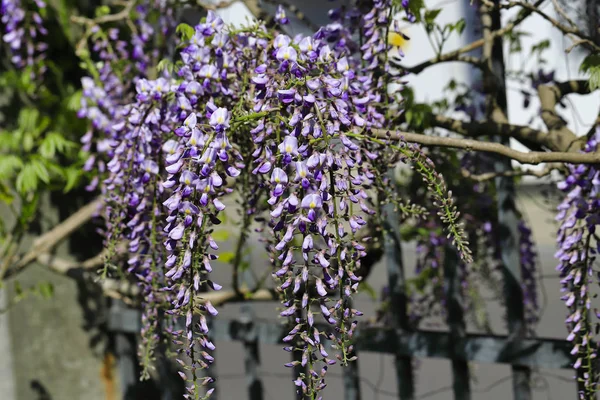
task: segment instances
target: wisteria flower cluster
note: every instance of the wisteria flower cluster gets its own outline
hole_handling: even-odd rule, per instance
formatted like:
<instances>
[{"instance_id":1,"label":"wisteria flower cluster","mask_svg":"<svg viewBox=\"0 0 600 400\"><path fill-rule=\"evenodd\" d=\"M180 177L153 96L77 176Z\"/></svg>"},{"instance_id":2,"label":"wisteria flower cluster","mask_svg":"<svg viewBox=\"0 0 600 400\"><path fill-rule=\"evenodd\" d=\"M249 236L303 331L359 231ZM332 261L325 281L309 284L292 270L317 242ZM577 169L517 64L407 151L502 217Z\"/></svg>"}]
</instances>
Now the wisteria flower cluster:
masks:
<instances>
[{"instance_id":1,"label":"wisteria flower cluster","mask_svg":"<svg viewBox=\"0 0 600 400\"><path fill-rule=\"evenodd\" d=\"M45 57L45 52L48 46L42 37L47 35L47 30L44 26L42 15L46 10L46 3L42 0L33 0L30 8L20 0L2 0L0 7L0 20L4 26L2 39L9 46L12 53L11 61L16 67L20 68L31 67L31 79L43 75L46 69L42 62Z\"/></svg>"},{"instance_id":2,"label":"wisteria flower cluster","mask_svg":"<svg viewBox=\"0 0 600 400\"><path fill-rule=\"evenodd\" d=\"M566 322L570 332L567 339L573 343L572 354L577 357L574 367L579 373L579 377L583 383L583 388L580 393L580 398L589 398L597 389L598 376L597 363L597 348L594 342L594 325L598 325L592 321L592 311L600 318L598 311L592 308L592 286L596 275L592 266L600 244L597 239L596 228L600 221L600 172L595 165L568 166L570 174L557 187L567 195L559 206L556 218L561 224L557 236L558 250L554 256L560 261L557 269L561 275L561 282L564 302L570 311ZM588 152L597 151L600 138L600 128L596 128L596 132L588 141L583 151Z\"/></svg>"},{"instance_id":3,"label":"wisteria flower cluster","mask_svg":"<svg viewBox=\"0 0 600 400\"><path fill-rule=\"evenodd\" d=\"M263 233L273 264L273 276L284 305L280 315L290 321L286 350L302 352L301 360L286 365L306 369L295 381L299 391L314 400L324 388L326 369L338 359L343 365L354 359L351 341L361 312L351 307L351 297L362 279L356 275L366 251L366 243L360 234L370 216L379 214L381 204L372 203L370 192L390 166L381 164L382 154L390 151L413 164L429 185L464 259L470 257L454 213L455 207L433 165L416 146L395 145L373 133L373 129L386 127L387 84L391 81L386 60L390 5L385 1L376 1L372 10L362 16L354 10L332 14L333 22L312 35L290 37L258 25L237 29L227 26L212 12L184 38L179 61L163 70L158 80L142 77L148 61L142 57L134 39L132 50L117 40L119 52L109 51L107 41L100 35L94 47L105 58L98 76L84 79L85 97L81 114L91 120L100 137L86 136L85 142L96 155L87 163L106 170L107 178L99 183L105 200L106 236L110 255L124 238L127 244L128 272L142 288L145 300L144 359L151 359L151 348L158 340L156 307L163 305L168 316L186 321L181 332L172 323L166 332L193 363L187 365L190 396L213 381L210 377L199 378L198 371L211 366L214 347L208 336L208 319L218 312L202 295L205 290L218 290L222 287L209 277L220 246L211 235L225 208L224 196L236 190L255 200L247 211L263 223ZM117 72L110 69L116 56L138 58L134 97L118 81ZM400 202L396 195L388 199L409 212L421 212ZM281 8L276 16L280 24L288 22ZM353 33L359 31L362 44L354 42ZM327 330L318 327L319 320L330 326Z\"/></svg>"}]
</instances>

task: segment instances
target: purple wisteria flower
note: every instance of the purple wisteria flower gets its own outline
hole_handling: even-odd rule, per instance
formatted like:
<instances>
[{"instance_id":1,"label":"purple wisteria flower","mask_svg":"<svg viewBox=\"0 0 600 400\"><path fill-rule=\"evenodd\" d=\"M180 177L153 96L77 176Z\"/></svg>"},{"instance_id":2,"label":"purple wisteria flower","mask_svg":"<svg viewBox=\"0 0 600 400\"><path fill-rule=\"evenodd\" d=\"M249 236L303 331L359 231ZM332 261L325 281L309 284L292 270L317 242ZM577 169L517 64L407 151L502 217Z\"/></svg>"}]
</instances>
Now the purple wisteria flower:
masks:
<instances>
[{"instance_id":1,"label":"purple wisteria flower","mask_svg":"<svg viewBox=\"0 0 600 400\"><path fill-rule=\"evenodd\" d=\"M284 9L282 5L278 5L275 16L275 20L278 24L283 25L285 25L289 23L289 19L287 17Z\"/></svg>"},{"instance_id":2,"label":"purple wisteria flower","mask_svg":"<svg viewBox=\"0 0 600 400\"><path fill-rule=\"evenodd\" d=\"M215 131L220 132L224 131L225 129L229 128L229 124L230 116L228 110L224 108L219 108L214 111L211 115L209 122L211 126L215 128Z\"/></svg>"},{"instance_id":3,"label":"purple wisteria flower","mask_svg":"<svg viewBox=\"0 0 600 400\"><path fill-rule=\"evenodd\" d=\"M19 68L30 68L31 79L34 79L44 74L46 70L44 63L45 55L48 46L41 37L46 36L48 32L44 25L40 14L46 11L46 3L41 0L36 0L30 3L36 8L32 11L20 0L2 0L0 4L0 20L4 28L2 39L8 46L12 54L10 59L13 64Z\"/></svg>"},{"instance_id":4,"label":"purple wisteria flower","mask_svg":"<svg viewBox=\"0 0 600 400\"><path fill-rule=\"evenodd\" d=\"M213 362L208 319L218 312L204 297L207 290L218 290L222 287L211 279L219 246L214 229L220 224L227 203L223 198L235 189L240 191L243 225L247 230L255 216L273 264L273 276L284 307L278 312L292 324L284 340L302 352L302 359L286 364L306 366L308 373L294 378L299 391L315 399L324 388L326 367L340 360L343 365L352 361L352 340L361 312L351 307L351 299L362 279L357 274L367 250L361 233L368 217L378 213L368 194L387 166L378 164L387 147L360 139L370 137L370 129L385 127L383 88L389 83L385 35L389 19L390 2L377 0L371 11L339 10L334 21L311 36L298 35L292 38L259 25L232 30L212 10L196 28L188 43L181 43L178 63L162 71L156 79L148 79L144 71L158 60L145 50L155 28L139 21L131 43L121 39L119 30L109 32L119 50L112 54L101 39L94 43L101 63L99 80L85 78L81 116L91 120L93 128L83 141L87 150L98 150L91 162L108 175L100 184L106 204L107 243L128 242L128 272L142 286L147 305L167 304L167 332L182 353L193 359L184 378L191 381L189 396L199 386L208 386L212 379L198 379L198 370L208 368ZM136 11L146 16L155 1L142 4ZM280 7L275 18L283 25L287 18ZM156 326L156 316L148 312L147 326ZM117 69L131 58L135 69ZM132 89L121 83L120 74L131 79ZM362 29L362 46L355 41L356 29ZM183 329L175 329L175 319L183 322ZM166 23L159 28L170 32L172 26ZM156 338L150 327L145 336ZM317 321L327 322L325 329Z\"/></svg>"},{"instance_id":5,"label":"purple wisteria flower","mask_svg":"<svg viewBox=\"0 0 600 400\"><path fill-rule=\"evenodd\" d=\"M600 313L592 308L590 286L595 283L593 265L597 250L600 245L595 236L596 228L600 221L600 195L598 183L599 171L595 165L569 165L569 174L566 179L558 184L558 188L565 193L565 198L559 206L556 218L560 225L557 237L558 251L554 254L559 262L557 269L561 275L562 299L570 311L566 321L570 332L567 339L573 343L572 354L577 357L573 367L579 371L583 377L582 399L595 392L598 379L598 374L593 366L597 353L597 347L588 345L595 339L592 327L591 312L595 311L596 317L600 319ZM600 136L600 127L596 127L595 133L585 145L584 152L598 151Z\"/></svg>"}]
</instances>

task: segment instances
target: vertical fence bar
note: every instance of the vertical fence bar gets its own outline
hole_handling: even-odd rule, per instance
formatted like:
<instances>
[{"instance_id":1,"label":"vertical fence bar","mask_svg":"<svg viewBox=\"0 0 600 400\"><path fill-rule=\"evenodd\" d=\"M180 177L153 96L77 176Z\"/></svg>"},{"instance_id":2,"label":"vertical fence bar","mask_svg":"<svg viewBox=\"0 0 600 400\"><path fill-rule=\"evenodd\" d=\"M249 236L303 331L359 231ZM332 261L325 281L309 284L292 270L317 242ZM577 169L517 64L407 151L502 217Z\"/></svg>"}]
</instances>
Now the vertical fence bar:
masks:
<instances>
[{"instance_id":1,"label":"vertical fence bar","mask_svg":"<svg viewBox=\"0 0 600 400\"><path fill-rule=\"evenodd\" d=\"M109 312L109 328L113 333L116 357L122 395L122 400L133 400L136 395L135 391L138 380L137 371L137 356L135 346L130 337L132 331L134 333L139 326L139 319L140 315L137 310L129 310L120 300L114 300L111 304Z\"/></svg>"},{"instance_id":2,"label":"vertical fence bar","mask_svg":"<svg viewBox=\"0 0 600 400\"><path fill-rule=\"evenodd\" d=\"M469 367L467 361L456 359L457 349L465 347L463 346L466 334L466 329L463 312L460 277L458 273L459 259L455 249L452 246L448 245L445 252L444 273L446 292L447 320L450 330L452 345L450 349L451 353L451 357L453 380L453 387L454 395L456 400L470 400L471 396Z\"/></svg>"},{"instance_id":3,"label":"vertical fence bar","mask_svg":"<svg viewBox=\"0 0 600 400\"><path fill-rule=\"evenodd\" d=\"M129 338L127 333L121 332L116 332L114 335L116 352L122 396L123 400L131 400L135 399L135 387L138 380L136 373L136 360L135 362L136 353L135 349Z\"/></svg>"},{"instance_id":4,"label":"vertical fence bar","mask_svg":"<svg viewBox=\"0 0 600 400\"><path fill-rule=\"evenodd\" d=\"M344 393L345 393L344 398L346 400L361 400L360 381L359 369L358 364L358 360L350 363L345 367L343 371Z\"/></svg>"},{"instance_id":5,"label":"vertical fence bar","mask_svg":"<svg viewBox=\"0 0 600 400\"><path fill-rule=\"evenodd\" d=\"M397 346L399 348L400 335L410 330L408 322L406 289L399 229L399 216L393 205L386 205L384 208L385 217L384 226L384 246L386 259L392 319L392 327L395 331ZM412 358L395 353L395 366L399 400L415 400L414 379L412 363Z\"/></svg>"},{"instance_id":6,"label":"vertical fence bar","mask_svg":"<svg viewBox=\"0 0 600 400\"><path fill-rule=\"evenodd\" d=\"M247 304L243 304L240 308L241 314L240 323L241 321L244 330L243 334L244 360L248 397L249 400L263 400L263 387L262 382L259 377L258 369L260 365L260 358L258 338L254 322L255 316L251 306Z\"/></svg>"},{"instance_id":7,"label":"vertical fence bar","mask_svg":"<svg viewBox=\"0 0 600 400\"><path fill-rule=\"evenodd\" d=\"M509 334L516 340L525 338L525 325L523 295L521 287L521 272L518 239L518 213L515 201L516 196L514 178L500 175L506 171L512 170L511 160L497 157L493 168L500 174L495 180L498 209L498 235L500 244L504 282L504 296L506 303ZM488 111L493 121L498 122L498 113L493 113L493 107L500 109L504 119L507 119L508 112L506 92L505 67L504 62L502 37L494 38L491 50L491 74L486 78L491 80L490 87L497 89L489 97ZM513 366L513 392L516 400L528 400L532 399L531 384L531 369L524 367ZM493 10L481 9L489 12L490 18L489 22L483 15L484 39L491 31L501 29L501 16L498 8L494 6ZM509 146L508 138L495 138L499 142ZM493 1L499 4L499 0Z\"/></svg>"},{"instance_id":8,"label":"vertical fence bar","mask_svg":"<svg viewBox=\"0 0 600 400\"><path fill-rule=\"evenodd\" d=\"M498 220L504 282L504 296L506 304L509 334L513 340L517 340L525 336L523 293L520 285L521 277L518 243L518 219L514 196L515 191L513 178L507 177L500 177L496 179L498 210ZM528 367L513 366L513 392L516 400L528 400L532 397L530 384L531 372ZM510 162L498 160L496 164L496 171L504 171L510 168Z\"/></svg>"}]
</instances>

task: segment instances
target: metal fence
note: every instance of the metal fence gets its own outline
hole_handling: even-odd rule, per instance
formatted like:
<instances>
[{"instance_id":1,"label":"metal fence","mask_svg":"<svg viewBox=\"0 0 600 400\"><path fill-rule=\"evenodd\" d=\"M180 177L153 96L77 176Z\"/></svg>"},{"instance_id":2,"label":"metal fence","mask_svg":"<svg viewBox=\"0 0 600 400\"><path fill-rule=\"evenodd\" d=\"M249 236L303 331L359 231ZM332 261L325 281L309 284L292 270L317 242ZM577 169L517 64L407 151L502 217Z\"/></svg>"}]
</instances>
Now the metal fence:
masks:
<instances>
[{"instance_id":1,"label":"metal fence","mask_svg":"<svg viewBox=\"0 0 600 400\"><path fill-rule=\"evenodd\" d=\"M408 324L406 291L397 216L388 208L385 235L385 251L393 319L390 327L361 327L357 330L355 346L357 352L372 352L393 355L397 385L398 399L403 400L415 399L413 358L440 358L451 360L454 398L458 400L467 400L471 398L469 362L509 364L512 368L513 396L515 400L527 400L532 398L531 385L531 370L535 368L558 369L570 369L576 359L570 354L572 343L562 340L524 337L523 308L518 264L504 268L505 292L510 336L470 334L466 332L457 271L458 259L447 257L444 268L448 331L411 330ZM282 339L289 331L288 327L274 322L265 322L256 319L249 304L241 304L241 318L226 320L218 318L212 321L211 333L213 340L228 341L240 341L243 345L248 400L263 400L263 387L259 373L261 344L283 344ZM127 309L117 303L111 310L109 323L110 329L116 334L116 348L124 393L137 381L134 365L135 353L131 337L140 331L140 316L137 310ZM500 191L499 198L503 200L500 222L503 226L503 256L509 259L518 251L515 230L506 224L516 224L517 220L510 214L516 212L509 190L508 196ZM361 400L360 380L358 376L360 358L344 370L344 398L348 400ZM174 398L167 394L161 397L165 400Z\"/></svg>"}]
</instances>

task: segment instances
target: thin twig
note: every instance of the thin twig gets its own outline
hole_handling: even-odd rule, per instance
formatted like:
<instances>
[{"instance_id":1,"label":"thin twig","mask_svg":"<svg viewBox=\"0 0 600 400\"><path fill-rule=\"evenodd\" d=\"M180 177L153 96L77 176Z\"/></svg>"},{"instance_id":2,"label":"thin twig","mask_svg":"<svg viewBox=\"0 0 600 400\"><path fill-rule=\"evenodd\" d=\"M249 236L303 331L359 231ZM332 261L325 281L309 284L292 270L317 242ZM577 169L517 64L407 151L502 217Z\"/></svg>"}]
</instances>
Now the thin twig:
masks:
<instances>
[{"instance_id":1,"label":"thin twig","mask_svg":"<svg viewBox=\"0 0 600 400\"><path fill-rule=\"evenodd\" d=\"M510 1L500 5L500 8L510 8L516 6L521 7L533 13L537 14L550 23L556 28L566 35L570 34L589 41L590 46L592 46L595 51L600 51L600 46L593 42L592 38L576 27L576 25L570 26L565 25L556 19L550 16L544 12L537 6L533 4L528 3L524 1Z\"/></svg>"},{"instance_id":2,"label":"thin twig","mask_svg":"<svg viewBox=\"0 0 600 400\"><path fill-rule=\"evenodd\" d=\"M372 131L376 137L399 140L431 146L466 149L468 151L476 151L494 153L504 156L524 164L530 164L535 165L547 162L560 162L578 164L596 164L600 163L600 153L553 152L523 152L512 149L510 147L497 143L479 141L470 139L442 137L406 132L392 132L382 129L373 129Z\"/></svg>"},{"instance_id":3,"label":"thin twig","mask_svg":"<svg viewBox=\"0 0 600 400\"><path fill-rule=\"evenodd\" d=\"M553 163L547 165L544 169L540 170L529 170L531 169L505 171L501 173L495 172L491 172L479 174L473 174L466 169L461 169L462 176L477 182L482 182L494 179L499 176L510 177L533 176L541 178L547 176L553 171L558 169L562 167L562 164L558 163Z\"/></svg>"},{"instance_id":4,"label":"thin twig","mask_svg":"<svg viewBox=\"0 0 600 400\"><path fill-rule=\"evenodd\" d=\"M427 63L422 63L417 65L413 67L408 67L403 65L399 63L399 59L393 57L390 62L393 66L413 74L418 74L431 65L446 62L459 62L466 63L478 68L482 68L481 60L477 57L465 55L460 54L454 57L448 58L444 58L444 56L440 56L436 58L431 60Z\"/></svg>"},{"instance_id":5,"label":"thin twig","mask_svg":"<svg viewBox=\"0 0 600 400\"><path fill-rule=\"evenodd\" d=\"M556 12L561 16L572 26L577 26L577 25L566 13L562 8L560 5L557 0L552 0L552 2Z\"/></svg>"},{"instance_id":6,"label":"thin twig","mask_svg":"<svg viewBox=\"0 0 600 400\"><path fill-rule=\"evenodd\" d=\"M484 45L484 38L472 42L459 49L455 50L433 58L415 66L411 67L411 71L421 71L433 65L443 62L454 61L461 57L461 54L468 53L481 47ZM521 13L511 22L507 24L502 28L492 32L491 33L492 38L501 37L508 33L518 25L534 11L526 10ZM537 7L542 4L545 0L537 0L531 7Z\"/></svg>"}]
</instances>

